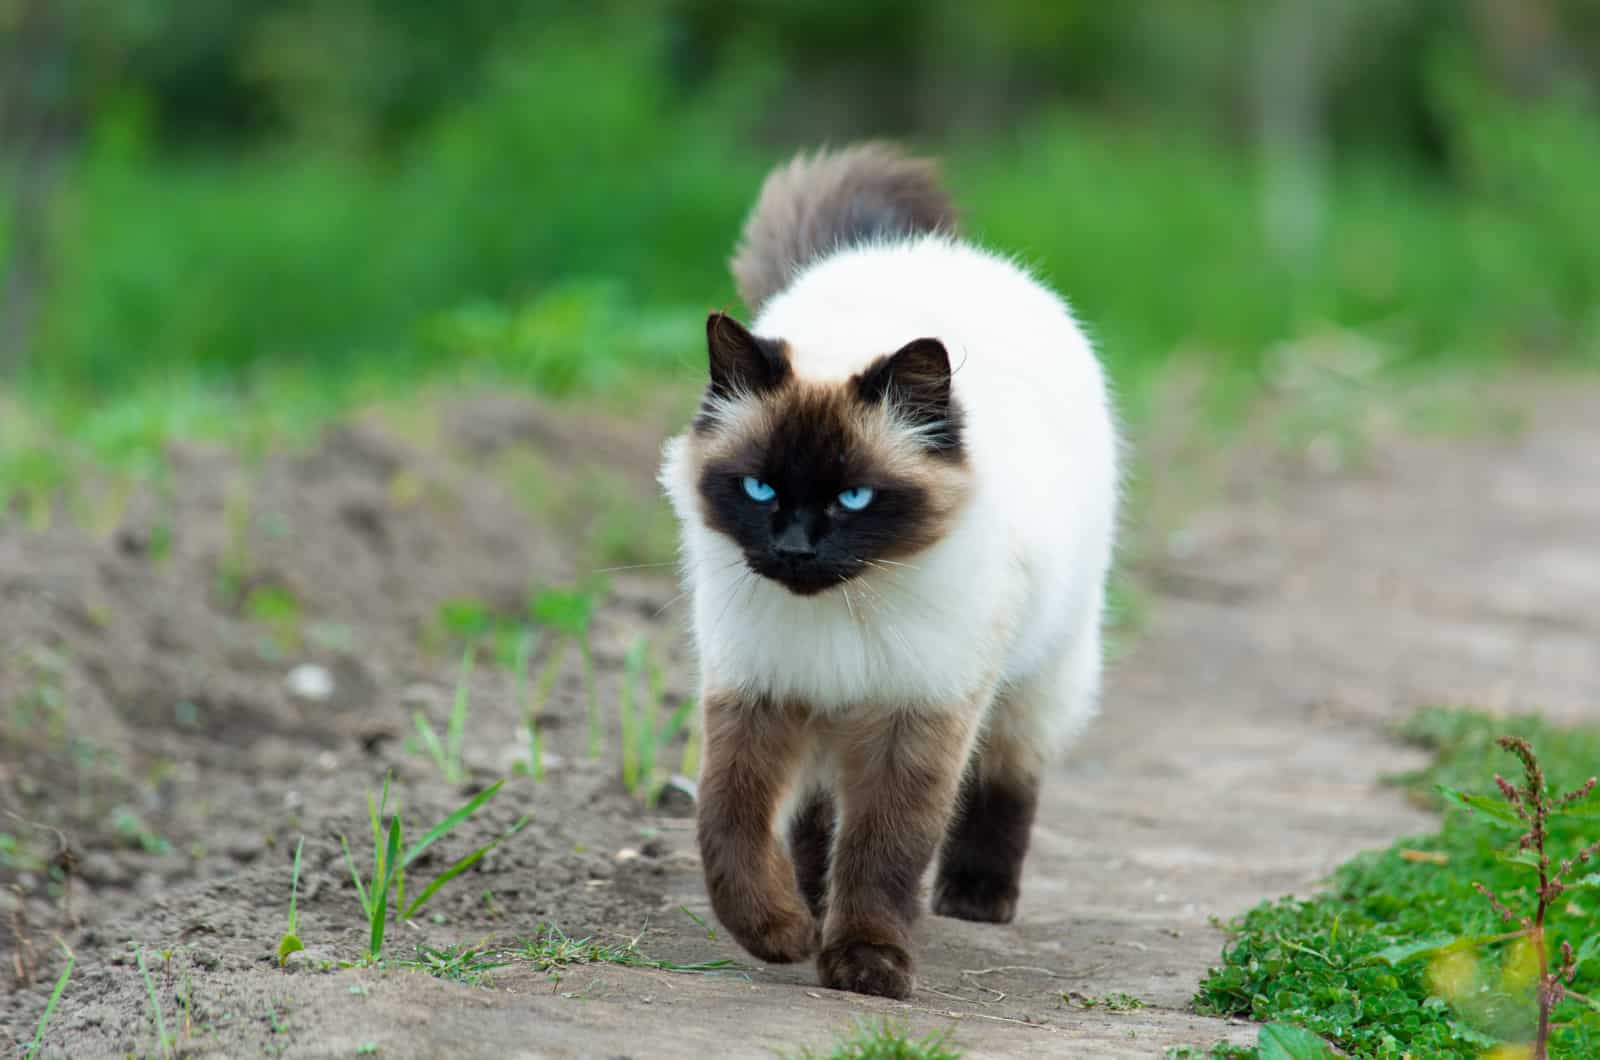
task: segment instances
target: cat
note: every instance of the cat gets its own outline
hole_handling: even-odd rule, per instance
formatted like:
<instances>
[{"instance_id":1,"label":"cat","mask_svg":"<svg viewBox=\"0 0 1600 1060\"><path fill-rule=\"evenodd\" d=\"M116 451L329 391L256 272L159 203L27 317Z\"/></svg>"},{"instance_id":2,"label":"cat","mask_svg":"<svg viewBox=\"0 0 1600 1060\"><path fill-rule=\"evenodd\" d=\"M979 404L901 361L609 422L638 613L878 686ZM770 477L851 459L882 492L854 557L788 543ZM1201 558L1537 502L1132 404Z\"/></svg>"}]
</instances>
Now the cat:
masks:
<instances>
[{"instance_id":1,"label":"cat","mask_svg":"<svg viewBox=\"0 0 1600 1060\"><path fill-rule=\"evenodd\" d=\"M767 177L731 265L753 323L748 328L721 311L707 318L709 381L690 427L666 443L660 479L677 516L701 682L704 737L696 823L706 885L716 918L750 954L773 963L817 958L818 979L826 986L899 999L914 989L912 938L924 872L939 853L931 896L934 913L976 921L1012 921L1044 764L1095 713L1100 684L1102 611L1117 519L1119 442L1102 367L1064 302L1018 265L957 238L955 210L932 162L874 143L798 157Z\"/></svg>"}]
</instances>

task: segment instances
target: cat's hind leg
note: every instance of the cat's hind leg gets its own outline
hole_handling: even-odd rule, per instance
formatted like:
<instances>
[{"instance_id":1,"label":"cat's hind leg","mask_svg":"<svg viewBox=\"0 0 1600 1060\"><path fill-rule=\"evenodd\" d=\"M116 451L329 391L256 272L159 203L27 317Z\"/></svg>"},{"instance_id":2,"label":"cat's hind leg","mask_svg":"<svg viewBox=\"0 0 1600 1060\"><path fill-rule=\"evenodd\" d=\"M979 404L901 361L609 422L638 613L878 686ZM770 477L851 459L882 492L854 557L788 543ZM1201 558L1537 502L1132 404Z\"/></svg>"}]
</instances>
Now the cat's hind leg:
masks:
<instances>
[{"instance_id":1,"label":"cat's hind leg","mask_svg":"<svg viewBox=\"0 0 1600 1060\"><path fill-rule=\"evenodd\" d=\"M1101 647L1097 619L1056 665L1031 679L1002 688L990 710L986 729L964 776L960 799L946 832L932 895L932 909L936 915L983 922L1007 923L1014 918L1020 894L1020 881L1037 807L1042 770L1054 752L1079 732L1093 715L1098 694Z\"/></svg>"},{"instance_id":2,"label":"cat's hind leg","mask_svg":"<svg viewBox=\"0 0 1600 1060\"><path fill-rule=\"evenodd\" d=\"M830 791L819 786L803 794L793 810L788 827L788 843L800 892L815 919L822 919L826 912L829 868L837 815L836 801Z\"/></svg>"}]
</instances>

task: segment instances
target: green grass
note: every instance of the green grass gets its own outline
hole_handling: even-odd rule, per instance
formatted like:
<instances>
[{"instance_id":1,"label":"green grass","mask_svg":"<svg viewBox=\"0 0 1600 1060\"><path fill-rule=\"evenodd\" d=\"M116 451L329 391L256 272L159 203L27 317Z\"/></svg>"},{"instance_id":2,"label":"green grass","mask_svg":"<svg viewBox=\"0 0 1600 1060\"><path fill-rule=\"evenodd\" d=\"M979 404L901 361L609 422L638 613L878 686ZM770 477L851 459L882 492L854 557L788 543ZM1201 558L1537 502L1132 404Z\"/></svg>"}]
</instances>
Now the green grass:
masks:
<instances>
[{"instance_id":1,"label":"green grass","mask_svg":"<svg viewBox=\"0 0 1600 1060\"><path fill-rule=\"evenodd\" d=\"M1530 1041L1537 1010L1528 993L1529 950L1504 943L1437 950L1441 940L1492 937L1507 929L1472 884L1481 882L1514 907L1531 912L1530 876L1513 854L1517 833L1484 817L1440 802L1435 785L1496 797L1495 774L1517 775L1517 763L1492 742L1503 733L1527 738L1541 757L1551 788L1563 790L1580 786L1600 765L1600 727L1560 729L1534 717L1500 718L1474 712L1427 710L1406 723L1400 734L1437 752L1433 765L1398 779L1416 798L1445 811L1439 833L1402 840L1387 850L1361 855L1336 870L1323 892L1308 900L1283 899L1262 904L1234 922L1222 965L1204 979L1195 1002L1202 1012L1289 1023L1321 1034L1355 1056L1399 1060L1402 1056L1474 1060L1501 1043ZM1600 988L1600 890L1575 889L1562 896L1550 918L1553 940L1568 938L1583 956L1572 989L1593 996ZM1569 999L1559 1006L1550 1056L1567 1060L1600 1056L1600 1013ZM1554 817L1550 854L1563 859L1600 836L1600 817Z\"/></svg>"},{"instance_id":2,"label":"green grass","mask_svg":"<svg viewBox=\"0 0 1600 1060\"><path fill-rule=\"evenodd\" d=\"M908 1030L887 1019L875 1024L859 1023L851 1033L838 1037L830 1051L821 1054L807 1047L793 1056L793 1060L959 1060L964 1054L950 1042L950 1031L933 1032L920 1038L913 1038Z\"/></svg>"},{"instance_id":3,"label":"green grass","mask_svg":"<svg viewBox=\"0 0 1600 1060\"><path fill-rule=\"evenodd\" d=\"M176 1035L169 1035L166 1024L165 1015L153 980L148 969L143 948L136 948L136 962L145 986L153 1024L157 1038L157 1048L161 1057L172 1057L177 1040Z\"/></svg>"},{"instance_id":4,"label":"green grass","mask_svg":"<svg viewBox=\"0 0 1600 1060\"><path fill-rule=\"evenodd\" d=\"M286 964L290 954L303 950L304 946L298 935L297 900L299 879L304 841L303 836L298 839L292 866L291 897L288 913L286 931L280 940L277 951L280 967Z\"/></svg>"},{"instance_id":5,"label":"green grass","mask_svg":"<svg viewBox=\"0 0 1600 1060\"><path fill-rule=\"evenodd\" d=\"M136 107L107 107L62 181L49 228L51 279L30 371L0 394L0 512L42 527L62 494L104 499L97 473L159 476L169 438L220 438L253 450L309 431L353 404L429 384L492 383L564 398L587 393L615 406L665 387L692 387L703 372L700 326L706 308L734 305L723 261L764 172L787 148L753 151L743 131L765 114L759 74L730 68L686 99L659 65L652 41L552 28L526 60L497 71L479 94L442 109L399 156L376 162L307 145L226 155L168 154ZM1320 224L1308 252L1286 264L1262 218L1268 178L1254 155L1160 127L1045 113L1004 134L924 145L942 154L974 237L1030 263L1068 295L1101 348L1131 420L1140 420L1145 393L1176 357L1202 366L1226 413L1305 354L1308 339L1357 350L1385 367L1531 357L1600 364L1600 221L1582 174L1600 169L1600 134L1579 106L1515 106L1461 88L1445 108L1453 174L1449 181L1351 150L1328 173ZM669 522L659 507L648 527L617 502L618 484L582 476L553 492L585 519L596 558L651 560Z\"/></svg>"},{"instance_id":6,"label":"green grass","mask_svg":"<svg viewBox=\"0 0 1600 1060\"><path fill-rule=\"evenodd\" d=\"M415 948L412 958L391 961L397 966L425 973L434 977L465 985L479 986L490 985L491 973L512 963L502 952L486 946L452 945L437 947L419 944Z\"/></svg>"},{"instance_id":7,"label":"green grass","mask_svg":"<svg viewBox=\"0 0 1600 1060\"><path fill-rule=\"evenodd\" d=\"M735 962L723 959L688 964L652 958L640 951L638 937L617 943L604 943L591 938L572 939L553 925L541 924L535 934L511 946L488 942L439 946L417 945L411 957L390 959L389 964L454 982L477 986L491 985L493 972L507 967L526 966L559 979L565 970L577 966L606 964L622 967L685 973L722 973L742 970Z\"/></svg>"},{"instance_id":8,"label":"green grass","mask_svg":"<svg viewBox=\"0 0 1600 1060\"><path fill-rule=\"evenodd\" d=\"M60 942L61 947L67 958L66 964L57 980L40 1017L34 1037L25 1054L25 1060L35 1060L43 1046L45 1036L50 1022L68 983L76 963L76 956L64 942Z\"/></svg>"},{"instance_id":9,"label":"green grass","mask_svg":"<svg viewBox=\"0 0 1600 1060\"><path fill-rule=\"evenodd\" d=\"M619 712L621 727L621 773L625 788L648 807L655 804L667 780L660 767L660 758L683 731L688 730L678 770L682 776L695 776L697 769L699 746L698 731L692 722L697 701L687 698L669 711L665 704L663 670L651 653L648 640L640 635L630 646L624 658L623 686L619 698Z\"/></svg>"},{"instance_id":10,"label":"green grass","mask_svg":"<svg viewBox=\"0 0 1600 1060\"><path fill-rule=\"evenodd\" d=\"M1115 992L1099 997L1071 992L1061 994L1062 1002L1088 1009L1103 1007L1109 1011L1120 1012L1135 1011L1145 1007L1144 1001L1135 996L1122 992Z\"/></svg>"},{"instance_id":11,"label":"green grass","mask_svg":"<svg viewBox=\"0 0 1600 1060\"><path fill-rule=\"evenodd\" d=\"M723 959L690 963L681 963L651 958L640 951L638 937L621 942L607 943L588 937L573 940L554 925L545 924L516 948L509 951L517 960L528 963L537 971L554 972L573 966L595 964L609 964L625 967L691 973L718 973L739 971L741 966L730 960Z\"/></svg>"},{"instance_id":12,"label":"green grass","mask_svg":"<svg viewBox=\"0 0 1600 1060\"><path fill-rule=\"evenodd\" d=\"M474 668L475 652L469 646L461 660L450 713L442 742L423 712L418 710L413 713L414 726L423 746L437 767L446 783L461 784L467 777L462 758L462 751L470 701L470 679Z\"/></svg>"},{"instance_id":13,"label":"green grass","mask_svg":"<svg viewBox=\"0 0 1600 1060\"><path fill-rule=\"evenodd\" d=\"M528 819L525 815L497 837L451 864L409 900L406 895L406 868L437 841L447 836L497 795L505 781L496 781L434 826L416 843L406 846L401 813L389 815L386 829L382 821L388 809L390 783L386 776L379 800L368 795L369 822L374 846L371 876L364 882L344 836L339 838L357 893L357 899L368 925L368 942L364 960L373 964L382 960L384 937L391 914L398 920L409 920L445 885L523 827Z\"/></svg>"}]
</instances>

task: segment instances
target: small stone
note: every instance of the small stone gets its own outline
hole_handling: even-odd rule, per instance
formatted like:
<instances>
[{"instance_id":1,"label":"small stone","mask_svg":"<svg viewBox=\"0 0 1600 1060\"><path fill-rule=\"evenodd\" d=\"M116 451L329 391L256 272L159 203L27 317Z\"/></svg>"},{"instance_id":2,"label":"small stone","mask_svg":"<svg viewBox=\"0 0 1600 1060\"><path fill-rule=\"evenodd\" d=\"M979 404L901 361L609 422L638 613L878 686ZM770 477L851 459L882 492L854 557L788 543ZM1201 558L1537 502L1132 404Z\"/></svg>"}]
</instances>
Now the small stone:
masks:
<instances>
[{"instance_id":1,"label":"small stone","mask_svg":"<svg viewBox=\"0 0 1600 1060\"><path fill-rule=\"evenodd\" d=\"M291 670L286 678L286 687L291 694L299 698L312 701L325 701L333 695L334 685L332 676L328 669L318 664L304 663Z\"/></svg>"}]
</instances>

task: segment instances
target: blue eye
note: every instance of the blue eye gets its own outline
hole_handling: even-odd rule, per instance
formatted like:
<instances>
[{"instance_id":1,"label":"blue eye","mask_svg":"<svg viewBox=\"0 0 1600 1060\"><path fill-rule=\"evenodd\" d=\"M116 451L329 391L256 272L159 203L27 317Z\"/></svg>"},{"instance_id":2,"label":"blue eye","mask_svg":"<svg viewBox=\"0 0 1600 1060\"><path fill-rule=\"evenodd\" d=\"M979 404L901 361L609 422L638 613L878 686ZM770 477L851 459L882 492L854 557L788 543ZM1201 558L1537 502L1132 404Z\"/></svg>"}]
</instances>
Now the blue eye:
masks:
<instances>
[{"instance_id":1,"label":"blue eye","mask_svg":"<svg viewBox=\"0 0 1600 1060\"><path fill-rule=\"evenodd\" d=\"M777 494L774 488L761 480L753 476L745 476L742 481L745 493L754 501L761 503L770 502Z\"/></svg>"},{"instance_id":2,"label":"blue eye","mask_svg":"<svg viewBox=\"0 0 1600 1060\"><path fill-rule=\"evenodd\" d=\"M874 497L874 490L869 487L857 487L841 492L838 496L838 500L841 506L850 511L860 511L867 507Z\"/></svg>"}]
</instances>

